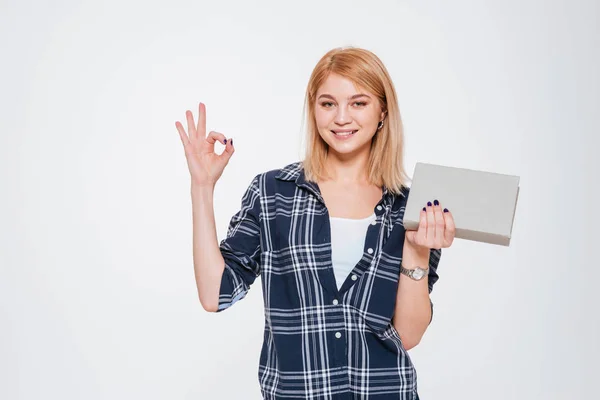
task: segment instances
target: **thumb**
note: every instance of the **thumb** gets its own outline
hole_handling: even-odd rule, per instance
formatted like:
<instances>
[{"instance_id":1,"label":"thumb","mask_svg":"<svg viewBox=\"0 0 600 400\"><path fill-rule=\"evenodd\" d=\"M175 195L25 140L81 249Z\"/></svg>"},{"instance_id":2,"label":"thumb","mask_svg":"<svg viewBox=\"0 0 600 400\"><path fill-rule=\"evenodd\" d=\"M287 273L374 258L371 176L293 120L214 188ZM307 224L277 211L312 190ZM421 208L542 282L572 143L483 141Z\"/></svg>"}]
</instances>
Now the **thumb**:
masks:
<instances>
[{"instance_id":1,"label":"thumb","mask_svg":"<svg viewBox=\"0 0 600 400\"><path fill-rule=\"evenodd\" d=\"M409 231L405 231L405 237L409 242L414 243L415 243L415 239L416 237L417 231L411 230Z\"/></svg>"},{"instance_id":2,"label":"thumb","mask_svg":"<svg viewBox=\"0 0 600 400\"><path fill-rule=\"evenodd\" d=\"M233 138L232 140L231 138L227 140L224 151L222 153L219 157L225 165L225 167L228 163L235 150L233 146Z\"/></svg>"}]
</instances>

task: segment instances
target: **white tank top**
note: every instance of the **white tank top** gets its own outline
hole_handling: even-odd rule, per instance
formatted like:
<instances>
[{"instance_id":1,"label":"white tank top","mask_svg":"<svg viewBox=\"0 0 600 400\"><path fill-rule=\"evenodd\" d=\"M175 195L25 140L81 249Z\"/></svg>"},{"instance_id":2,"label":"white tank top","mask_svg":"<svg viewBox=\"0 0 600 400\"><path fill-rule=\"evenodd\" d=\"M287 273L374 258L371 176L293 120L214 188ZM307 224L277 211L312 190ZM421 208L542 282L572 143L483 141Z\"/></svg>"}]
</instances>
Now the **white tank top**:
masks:
<instances>
[{"instance_id":1,"label":"white tank top","mask_svg":"<svg viewBox=\"0 0 600 400\"><path fill-rule=\"evenodd\" d=\"M348 276L362 257L364 250L365 240L368 227L376 217L375 212L370 216L363 219L354 219L334 217L330 217L332 257L332 261L335 278L338 289L340 288Z\"/></svg>"}]
</instances>

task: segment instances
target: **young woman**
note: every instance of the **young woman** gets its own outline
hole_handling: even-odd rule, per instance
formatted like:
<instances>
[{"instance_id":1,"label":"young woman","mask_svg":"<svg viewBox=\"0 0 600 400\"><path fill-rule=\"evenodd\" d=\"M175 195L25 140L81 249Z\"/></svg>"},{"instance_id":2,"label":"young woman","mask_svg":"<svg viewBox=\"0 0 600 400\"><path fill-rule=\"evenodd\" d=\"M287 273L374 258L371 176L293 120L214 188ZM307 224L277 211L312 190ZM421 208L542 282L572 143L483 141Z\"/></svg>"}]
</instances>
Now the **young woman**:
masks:
<instances>
[{"instance_id":1,"label":"young woman","mask_svg":"<svg viewBox=\"0 0 600 400\"><path fill-rule=\"evenodd\" d=\"M442 248L449 247L454 237L453 216L434 199L423 206L418 231L404 231L402 219L409 190L403 164L403 133L396 93L388 72L377 56L367 50L355 48L339 48L329 52L319 61L311 75L306 94L308 137L305 159L255 176L242 198L241 209L233 216L225 239L219 243L216 234L213 204L214 186L234 152L233 140L216 131L205 134L205 106L200 102L197 126L190 111L186 112L188 131L175 122L184 147L192 182L194 268L200 302L206 310L214 312L225 310L244 297L255 279L260 275L264 297L265 328L258 375L263 397L267 399L418 399L416 372L407 351L417 345L431 321L433 309L429 295L438 277L436 272ZM218 140L226 146L221 156L214 153L214 144Z\"/></svg>"}]
</instances>

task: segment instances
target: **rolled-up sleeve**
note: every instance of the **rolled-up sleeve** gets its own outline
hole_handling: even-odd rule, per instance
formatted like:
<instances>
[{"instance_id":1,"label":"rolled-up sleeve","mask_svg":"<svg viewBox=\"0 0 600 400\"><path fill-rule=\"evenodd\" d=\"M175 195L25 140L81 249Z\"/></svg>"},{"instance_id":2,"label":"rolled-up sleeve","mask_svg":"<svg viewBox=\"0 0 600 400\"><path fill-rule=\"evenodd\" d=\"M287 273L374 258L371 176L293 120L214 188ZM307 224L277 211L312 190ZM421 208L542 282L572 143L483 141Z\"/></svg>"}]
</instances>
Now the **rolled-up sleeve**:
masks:
<instances>
[{"instance_id":1,"label":"rolled-up sleeve","mask_svg":"<svg viewBox=\"0 0 600 400\"><path fill-rule=\"evenodd\" d=\"M437 273L437 270L441 256L441 249L431 249L430 252L429 262L428 283L428 288L430 295L432 291L434 284L438 281L439 277ZM433 303L430 299L431 307L431 315L430 324L433 318Z\"/></svg>"},{"instance_id":2,"label":"rolled-up sleeve","mask_svg":"<svg viewBox=\"0 0 600 400\"><path fill-rule=\"evenodd\" d=\"M260 274L261 241L260 218L261 212L260 189L260 175L256 175L242 197L241 208L231 219L228 229L226 238L220 242L220 250L225 262L225 268L223 272L220 289L218 312L223 311L245 297L251 285Z\"/></svg>"}]
</instances>

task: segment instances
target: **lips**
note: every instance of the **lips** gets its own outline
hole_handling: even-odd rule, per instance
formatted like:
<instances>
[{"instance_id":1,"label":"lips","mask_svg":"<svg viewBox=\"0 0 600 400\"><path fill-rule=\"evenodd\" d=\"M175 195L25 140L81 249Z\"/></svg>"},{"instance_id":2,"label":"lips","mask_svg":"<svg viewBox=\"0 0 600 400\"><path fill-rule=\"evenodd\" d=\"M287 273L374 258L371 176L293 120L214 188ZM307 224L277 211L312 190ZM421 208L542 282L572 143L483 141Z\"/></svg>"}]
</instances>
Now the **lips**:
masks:
<instances>
[{"instance_id":1,"label":"lips","mask_svg":"<svg viewBox=\"0 0 600 400\"><path fill-rule=\"evenodd\" d=\"M336 136L340 136L344 137L348 136L353 135L358 131L356 130L332 130L331 132L335 134Z\"/></svg>"}]
</instances>

